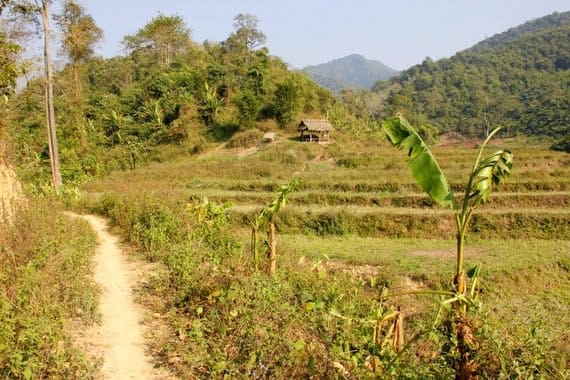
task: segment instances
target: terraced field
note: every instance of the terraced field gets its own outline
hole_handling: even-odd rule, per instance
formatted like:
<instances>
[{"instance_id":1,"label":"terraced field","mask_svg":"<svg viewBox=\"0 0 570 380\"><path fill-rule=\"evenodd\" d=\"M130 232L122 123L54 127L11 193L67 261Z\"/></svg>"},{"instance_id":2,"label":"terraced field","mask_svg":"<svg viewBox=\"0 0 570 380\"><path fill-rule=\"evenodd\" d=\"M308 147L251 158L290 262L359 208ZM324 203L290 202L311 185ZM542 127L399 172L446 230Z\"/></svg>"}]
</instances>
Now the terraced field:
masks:
<instances>
[{"instance_id":1,"label":"terraced field","mask_svg":"<svg viewBox=\"0 0 570 380\"><path fill-rule=\"evenodd\" d=\"M284 140L277 144L262 146L260 150L241 158L237 150L226 150L198 159L179 159L173 162L153 164L137 171L118 174L88 187L89 192L115 191L131 194L142 192L180 201L204 197L219 202L231 202L233 206L230 211L236 224L246 226L249 218L271 199L276 188L298 174L302 179L301 189L291 196L289 205L280 216L279 229L287 233L313 233L321 235L335 235L356 234L360 236L380 237L453 238L454 227L448 210L441 209L422 193L405 167L403 153L395 151L381 142L344 143L342 151L338 145L313 145ZM508 146L514 154L513 176L492 195L489 203L479 208L473 222L472 233L475 238L521 238L564 239L570 237L570 159L567 154L550 151L542 147L515 140L495 143L496 147ZM449 146L437 146L432 150L459 197L477 148L471 142ZM141 184L133 188L132 183Z\"/></svg>"},{"instance_id":2,"label":"terraced field","mask_svg":"<svg viewBox=\"0 0 570 380\"><path fill-rule=\"evenodd\" d=\"M379 378L370 368L370 357L388 359L371 340L371 326L352 322L377 318L379 297L386 287L392 292L449 289L455 261L455 226L451 212L440 208L421 193L405 166L404 155L381 141L343 139L330 145L306 144L283 138L274 143L244 150L218 148L201 156L191 156L183 145L156 154L155 162L132 171L116 173L84 186L84 207L110 217L139 252L152 261L159 261L167 269L143 291L155 314L163 316L166 333L157 337L153 351L160 353L158 362L184 378L232 376L245 379L258 372L274 378L330 378L346 372L355 378ZM567 365L570 316L570 156L523 140L497 141L495 147L508 147L514 154L513 174L476 213L467 239L466 266L482 265L481 286L483 305L477 313L480 363L485 378L567 378L570 373ZM250 218L272 199L278 186L285 184L295 175L302 177L301 185L277 218L279 260L276 280L253 270L250 249ZM412 348L392 370L394 378L452 378L453 370L441 360L443 331L434 339L426 339ZM478 149L472 141L434 147L434 153L458 196ZM438 299L415 296L396 299L393 305L405 311L408 338L432 323ZM205 199L229 204L229 227L225 218L204 221L204 209L197 206Z\"/></svg>"}]
</instances>

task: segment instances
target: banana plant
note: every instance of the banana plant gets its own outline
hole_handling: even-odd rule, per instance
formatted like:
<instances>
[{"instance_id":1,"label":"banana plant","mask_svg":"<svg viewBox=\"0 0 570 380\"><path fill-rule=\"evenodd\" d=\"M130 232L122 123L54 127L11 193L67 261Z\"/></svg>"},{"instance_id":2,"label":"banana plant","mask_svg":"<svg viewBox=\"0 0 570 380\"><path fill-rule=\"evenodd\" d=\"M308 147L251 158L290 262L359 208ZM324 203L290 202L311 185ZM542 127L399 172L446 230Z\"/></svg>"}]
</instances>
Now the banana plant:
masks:
<instances>
[{"instance_id":1,"label":"banana plant","mask_svg":"<svg viewBox=\"0 0 570 380\"><path fill-rule=\"evenodd\" d=\"M488 142L501 128L495 129L489 134L480 147L464 191L463 198L458 200L436 160L425 143L414 129L404 117L398 115L382 122L382 126L393 146L406 150L408 154L407 165L421 188L436 202L444 208L451 208L454 213L457 230L456 238L457 242L456 265L451 298L444 302L451 304L456 314L456 333L460 357L457 369L457 378L464 379L471 378L476 365L470 358L470 347L472 332L466 321L467 306L473 303L473 288L476 284L476 276L479 271L478 267L470 271L469 275L474 278L471 291L467 290L467 277L464 267L464 256L465 239L474 211L478 206L487 202L493 186L503 183L511 173L513 157L510 151L504 149L497 151L482 159L483 151Z\"/></svg>"},{"instance_id":2,"label":"banana plant","mask_svg":"<svg viewBox=\"0 0 570 380\"><path fill-rule=\"evenodd\" d=\"M277 257L276 244L276 238L275 217L286 204L289 195L296 190L299 184L299 178L295 176L288 184L280 186L275 198L264 207L259 214L254 217L250 224L252 228L252 251L256 268L258 264L259 240L259 233L262 228L268 227L268 272L272 277L276 271L276 261Z\"/></svg>"},{"instance_id":3,"label":"banana plant","mask_svg":"<svg viewBox=\"0 0 570 380\"><path fill-rule=\"evenodd\" d=\"M201 101L202 105L202 112L204 120L208 125L212 125L216 121L216 117L220 108L224 103L224 99L219 96L215 87L210 87L206 81L204 84L204 89L202 93Z\"/></svg>"}]
</instances>

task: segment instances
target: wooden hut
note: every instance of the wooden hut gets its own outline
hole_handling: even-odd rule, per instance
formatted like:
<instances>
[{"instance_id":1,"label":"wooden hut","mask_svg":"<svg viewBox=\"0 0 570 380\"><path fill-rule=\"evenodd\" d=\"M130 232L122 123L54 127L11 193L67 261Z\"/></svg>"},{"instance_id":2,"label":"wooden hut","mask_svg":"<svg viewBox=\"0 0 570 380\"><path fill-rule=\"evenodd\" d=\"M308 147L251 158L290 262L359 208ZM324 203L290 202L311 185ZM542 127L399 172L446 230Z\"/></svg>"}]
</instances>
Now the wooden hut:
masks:
<instances>
[{"instance_id":1,"label":"wooden hut","mask_svg":"<svg viewBox=\"0 0 570 380\"><path fill-rule=\"evenodd\" d=\"M300 132L300 141L314 141L319 142L324 141L328 141L330 137L330 133L333 129L332 125L325 119L302 119L298 127L298 131Z\"/></svg>"}]
</instances>

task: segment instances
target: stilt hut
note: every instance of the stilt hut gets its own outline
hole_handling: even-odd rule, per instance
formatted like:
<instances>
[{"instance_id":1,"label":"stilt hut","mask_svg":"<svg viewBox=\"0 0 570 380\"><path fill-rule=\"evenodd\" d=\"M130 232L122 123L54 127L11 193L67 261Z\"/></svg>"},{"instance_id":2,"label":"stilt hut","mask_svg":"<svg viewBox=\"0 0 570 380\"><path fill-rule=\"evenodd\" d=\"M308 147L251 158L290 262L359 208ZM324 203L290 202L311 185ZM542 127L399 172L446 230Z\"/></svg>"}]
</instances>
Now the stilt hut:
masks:
<instances>
[{"instance_id":1,"label":"stilt hut","mask_svg":"<svg viewBox=\"0 0 570 380\"><path fill-rule=\"evenodd\" d=\"M314 141L316 142L327 141L330 139L330 134L333 129L332 125L325 119L302 119L298 127L298 131L300 132L300 141Z\"/></svg>"}]
</instances>

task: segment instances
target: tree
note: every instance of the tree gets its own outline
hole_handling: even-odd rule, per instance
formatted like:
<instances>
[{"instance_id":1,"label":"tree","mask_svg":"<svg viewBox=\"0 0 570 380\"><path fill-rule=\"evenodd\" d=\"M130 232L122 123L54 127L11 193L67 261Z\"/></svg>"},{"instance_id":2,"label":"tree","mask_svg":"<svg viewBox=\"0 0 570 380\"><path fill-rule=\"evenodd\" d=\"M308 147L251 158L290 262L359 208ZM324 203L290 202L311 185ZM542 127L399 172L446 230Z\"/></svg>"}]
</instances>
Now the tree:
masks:
<instances>
[{"instance_id":1,"label":"tree","mask_svg":"<svg viewBox=\"0 0 570 380\"><path fill-rule=\"evenodd\" d=\"M79 63L83 62L92 57L94 53L94 47L97 42L101 40L104 32L96 25L92 16L86 14L84 7L72 0L66 0L63 5L63 9L61 14L55 16L56 22L63 34L62 46L64 51L70 59L73 68L74 80L76 91L76 97L80 98L80 83L78 69Z\"/></svg>"},{"instance_id":2,"label":"tree","mask_svg":"<svg viewBox=\"0 0 570 380\"><path fill-rule=\"evenodd\" d=\"M260 107L260 103L258 99L254 93L250 90L245 90L239 95L235 98L233 102L236 106L239 112L238 116L238 120L241 128L246 129L252 128L255 124Z\"/></svg>"},{"instance_id":3,"label":"tree","mask_svg":"<svg viewBox=\"0 0 570 380\"><path fill-rule=\"evenodd\" d=\"M254 63L259 60L260 56L256 56L256 53L266 49L256 49L262 46L266 42L266 38L262 31L257 29L258 21L257 17L249 14L239 14L234 19L233 24L234 30L228 38L221 43L222 50L225 54L225 61L231 65L233 71L240 77L245 76L247 71L247 66Z\"/></svg>"},{"instance_id":4,"label":"tree","mask_svg":"<svg viewBox=\"0 0 570 380\"><path fill-rule=\"evenodd\" d=\"M256 16L249 14L245 14L239 13L234 19L233 26L235 31L230 36L224 43L224 47L231 51L237 51L250 52L265 44L266 40L265 34L258 29L258 20Z\"/></svg>"},{"instance_id":5,"label":"tree","mask_svg":"<svg viewBox=\"0 0 570 380\"><path fill-rule=\"evenodd\" d=\"M293 79L289 78L286 80L277 84L275 92L274 109L275 117L281 128L285 128L295 117L300 107L301 96L299 87Z\"/></svg>"},{"instance_id":6,"label":"tree","mask_svg":"<svg viewBox=\"0 0 570 380\"><path fill-rule=\"evenodd\" d=\"M219 96L215 87L210 87L206 81L204 87L201 98L201 108L200 108L203 119L207 126L214 124L216 120L216 117L220 108L224 104L224 99Z\"/></svg>"},{"instance_id":7,"label":"tree","mask_svg":"<svg viewBox=\"0 0 570 380\"><path fill-rule=\"evenodd\" d=\"M3 159L5 149L4 142L4 118L3 107L8 101L8 95L12 94L16 85L16 81L19 71L15 61L16 55L19 50L19 46L9 42L0 30L0 160Z\"/></svg>"},{"instance_id":8,"label":"tree","mask_svg":"<svg viewBox=\"0 0 570 380\"><path fill-rule=\"evenodd\" d=\"M381 123L392 145L408 152L407 164L413 176L424 191L435 201L443 207L450 207L454 211L457 230L456 238L457 242L456 269L453 281L454 287L451 292L447 293L451 298L443 302L452 305L455 312L454 318L457 350L459 355L456 371L456 379L473 379L477 366L472 358L473 342L473 334L467 318L467 307L474 304L474 295L478 266L470 271L468 275L474 279L471 285L471 291L468 291L467 274L464 268L464 251L465 239L474 210L480 205L487 202L493 186L501 184L510 175L512 167L512 154L507 150L500 150L481 160L483 150L492 137L498 132L500 128L493 130L481 145L465 188L463 199L459 202L456 198L437 162L419 135L403 117L398 115Z\"/></svg>"},{"instance_id":9,"label":"tree","mask_svg":"<svg viewBox=\"0 0 570 380\"><path fill-rule=\"evenodd\" d=\"M277 215L286 204L289 195L297 189L300 182L298 177L294 177L288 184L280 186L275 198L263 208L259 214L254 217L251 223L252 231L252 251L256 270L258 265L259 247L259 233L262 228L268 228L268 237L267 241L268 249L268 273L274 277L276 270L277 253L276 242L276 234L275 219Z\"/></svg>"},{"instance_id":10,"label":"tree","mask_svg":"<svg viewBox=\"0 0 570 380\"><path fill-rule=\"evenodd\" d=\"M123 44L130 53L136 53L144 55L148 55L162 66L168 66L174 57L188 50L192 43L190 36L191 30L186 24L181 16L176 15L172 16L167 16L160 14L154 18L134 35L124 37Z\"/></svg>"},{"instance_id":11,"label":"tree","mask_svg":"<svg viewBox=\"0 0 570 380\"><path fill-rule=\"evenodd\" d=\"M14 0L7 2L11 7L13 12L27 18L30 18L33 23L40 24L38 18L40 18L42 27L44 43L44 65L45 73L44 88L45 110L49 152L53 186L57 192L62 183L60 167L54 106L53 73L51 57L51 45L50 8L51 0Z\"/></svg>"},{"instance_id":12,"label":"tree","mask_svg":"<svg viewBox=\"0 0 570 380\"><path fill-rule=\"evenodd\" d=\"M56 125L54 105L53 84L53 74L51 58L50 35L51 31L50 26L50 13L48 0L42 0L40 11L41 12L44 35L44 53L45 75L45 88L46 110L46 114L48 134L48 145L50 153L50 160L52 172L52 179L55 190L58 191L62 183L59 160L58 145L56 131Z\"/></svg>"},{"instance_id":13,"label":"tree","mask_svg":"<svg viewBox=\"0 0 570 380\"><path fill-rule=\"evenodd\" d=\"M16 85L16 81L19 71L15 59L20 48L19 46L8 41L3 33L0 31L0 95L5 96L11 94Z\"/></svg>"}]
</instances>

